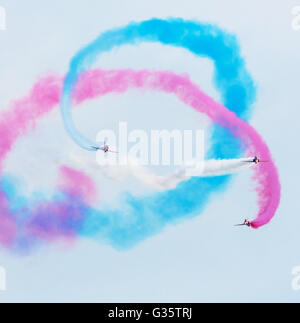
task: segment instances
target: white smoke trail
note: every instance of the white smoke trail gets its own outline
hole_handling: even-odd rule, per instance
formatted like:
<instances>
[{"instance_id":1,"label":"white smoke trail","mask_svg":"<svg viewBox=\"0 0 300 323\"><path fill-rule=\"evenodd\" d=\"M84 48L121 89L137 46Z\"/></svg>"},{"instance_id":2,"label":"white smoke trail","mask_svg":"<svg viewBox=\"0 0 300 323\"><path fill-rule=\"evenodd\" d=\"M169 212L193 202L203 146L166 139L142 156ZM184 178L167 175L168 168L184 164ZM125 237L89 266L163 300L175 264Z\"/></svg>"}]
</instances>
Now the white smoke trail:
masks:
<instances>
[{"instance_id":1,"label":"white smoke trail","mask_svg":"<svg viewBox=\"0 0 300 323\"><path fill-rule=\"evenodd\" d=\"M170 174L162 176L154 173L147 167L140 165L137 159L131 157L127 159L127 164L122 166L118 165L110 165L100 166L94 161L85 161L75 156L72 156L72 161L78 167L94 174L96 172L100 172L105 176L111 179L118 180L122 180L128 177L133 177L146 186L159 191L174 189L180 182L190 179L192 177L201 177L218 176L230 174L252 167L255 164L251 162L253 158L228 159L222 160L217 160L213 159L204 161L201 163L194 161L187 166L183 166L174 172Z\"/></svg>"}]
</instances>

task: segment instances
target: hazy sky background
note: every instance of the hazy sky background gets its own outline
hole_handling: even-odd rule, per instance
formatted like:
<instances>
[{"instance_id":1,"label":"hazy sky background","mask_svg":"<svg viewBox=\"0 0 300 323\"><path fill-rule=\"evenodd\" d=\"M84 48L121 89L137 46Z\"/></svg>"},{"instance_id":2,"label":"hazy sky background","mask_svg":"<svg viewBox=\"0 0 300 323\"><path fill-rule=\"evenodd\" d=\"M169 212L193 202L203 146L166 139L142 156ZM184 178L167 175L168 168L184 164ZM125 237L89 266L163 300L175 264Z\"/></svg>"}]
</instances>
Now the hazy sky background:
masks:
<instances>
[{"instance_id":1,"label":"hazy sky background","mask_svg":"<svg viewBox=\"0 0 300 323\"><path fill-rule=\"evenodd\" d=\"M5 109L11 100L24 96L39 76L54 72L62 75L66 73L70 59L77 50L107 29L150 18L180 17L215 23L238 36L247 65L258 86L258 94L251 123L267 142L279 169L282 187L282 200L276 216L270 224L258 230L232 227L245 218L254 216L256 211L255 196L249 172L236 175L229 190L214 197L202 215L167 228L128 251L120 252L93 240L80 240L73 247L61 246L42 247L32 255L21 257L0 251L0 265L5 267L7 272L7 292L0 292L0 301L57 301L146 302L255 301L300 301L300 291L292 291L292 267L300 265L299 170L300 155L299 136L299 77L300 31L292 30L291 23L293 18L291 11L300 1L275 0L243 0L212 1L196 0L129 0L125 1L77 0L28 1L1 0L0 5L6 9L8 30L0 32L0 109ZM128 121L130 128L155 129L195 129L205 125L205 119L173 98L161 93L142 93L132 91L122 96L110 96L87 103L85 108L75 112L74 117L85 134L93 138L101 128L116 128L119 121ZM59 162L68 160L70 154L81 154L83 158L91 158L74 145L64 130L58 109L40 122L35 130L17 142L16 147L6 161L5 170L18 176L28 190L52 188ZM219 95L212 86L213 65L209 60L197 58L183 50L155 44L145 44L134 47L126 46L102 56L97 65L106 68L149 68L186 73L208 94L219 100ZM102 202L118 204L118 193L128 187L133 193L141 189L132 181L120 184L104 180L99 184Z\"/></svg>"}]
</instances>

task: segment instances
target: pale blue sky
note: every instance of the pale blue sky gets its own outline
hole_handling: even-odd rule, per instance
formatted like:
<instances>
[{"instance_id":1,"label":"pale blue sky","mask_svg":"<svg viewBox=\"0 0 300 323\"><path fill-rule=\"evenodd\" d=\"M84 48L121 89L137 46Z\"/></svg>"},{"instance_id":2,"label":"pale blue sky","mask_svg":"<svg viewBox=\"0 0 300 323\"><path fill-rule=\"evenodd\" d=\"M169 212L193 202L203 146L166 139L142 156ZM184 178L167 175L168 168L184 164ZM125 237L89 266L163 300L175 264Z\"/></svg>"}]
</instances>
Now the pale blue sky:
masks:
<instances>
[{"instance_id":1,"label":"pale blue sky","mask_svg":"<svg viewBox=\"0 0 300 323\"><path fill-rule=\"evenodd\" d=\"M238 36L247 65L258 86L258 95L251 124L261 133L269 145L279 169L282 186L282 198L280 207L272 223L258 230L238 229L231 225L255 214L255 194L251 192L252 184L247 173L237 175L230 189L213 199L203 214L195 218L167 228L161 233L148 239L129 251L120 252L94 241L82 240L70 248L58 246L46 247L27 257L19 257L4 251L0 251L0 264L7 269L7 292L0 292L0 301L63 301L140 302L145 301L164 302L237 301L300 301L300 293L291 289L292 267L300 265L300 218L298 214L298 191L299 174L296 168L300 161L299 134L299 71L300 31L293 31L291 9L300 1L244 0L209 0L151 0L113 0L109 1L81 0L24 1L2 0L0 5L7 9L7 31L0 31L0 71L0 109L6 108L9 102L27 93L39 76L51 71L63 74L67 72L69 60L80 47L92 40L101 32L116 26L122 26L133 20L139 21L153 17L180 17L215 23ZM110 97L89 103L88 112L76 111L75 117L91 136L97 127L114 127L118 121L127 120L133 128L174 128L193 129L203 122L199 116L173 99L162 94L146 95L134 92L118 98ZM34 188L50 184L57 165L54 159L73 145L64 130L57 110L38 125L37 130L17 143L16 149L8 158L6 169L14 173ZM212 86L212 63L199 59L180 49L164 48L154 43L135 47L129 46L102 56L98 66L113 68L121 67L167 69L180 73L187 73L204 91L218 100L218 94ZM103 199L116 204L116 187L111 183L103 194ZM42 160L35 158L35 153L46 140L47 149ZM107 116L105 121L95 116L100 105ZM176 104L176 114L172 120L165 118ZM120 186L117 191L124 189L126 185Z\"/></svg>"}]
</instances>

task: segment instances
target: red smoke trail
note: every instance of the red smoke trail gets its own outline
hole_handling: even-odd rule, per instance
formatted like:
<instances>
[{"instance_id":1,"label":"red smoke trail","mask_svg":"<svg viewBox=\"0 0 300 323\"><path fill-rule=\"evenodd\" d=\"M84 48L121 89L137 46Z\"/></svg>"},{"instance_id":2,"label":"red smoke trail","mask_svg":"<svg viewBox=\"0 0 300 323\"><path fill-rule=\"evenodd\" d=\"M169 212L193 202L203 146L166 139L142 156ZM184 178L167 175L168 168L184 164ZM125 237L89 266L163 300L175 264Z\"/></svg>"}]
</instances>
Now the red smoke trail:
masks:
<instances>
[{"instance_id":1,"label":"red smoke trail","mask_svg":"<svg viewBox=\"0 0 300 323\"><path fill-rule=\"evenodd\" d=\"M259 210L257 217L252 223L252 228L257 228L269 222L275 213L280 201L280 185L278 173L267 145L253 127L225 107L215 101L204 93L186 77L179 76L171 72L139 71L127 70L113 71L93 70L82 74L75 89L73 98L76 104L88 99L107 94L111 92L122 93L132 88L142 88L161 91L176 95L179 99L199 112L206 114L216 123L229 129L233 135L239 138L250 156L258 155L260 158L269 160L269 163L260 164L254 167L254 179L257 183L258 202ZM38 119L44 116L49 112L59 103L63 79L51 76L40 80L35 84L28 97L13 103L12 109L0 114L0 168L3 160L12 147L15 141L32 127Z\"/></svg>"}]
</instances>

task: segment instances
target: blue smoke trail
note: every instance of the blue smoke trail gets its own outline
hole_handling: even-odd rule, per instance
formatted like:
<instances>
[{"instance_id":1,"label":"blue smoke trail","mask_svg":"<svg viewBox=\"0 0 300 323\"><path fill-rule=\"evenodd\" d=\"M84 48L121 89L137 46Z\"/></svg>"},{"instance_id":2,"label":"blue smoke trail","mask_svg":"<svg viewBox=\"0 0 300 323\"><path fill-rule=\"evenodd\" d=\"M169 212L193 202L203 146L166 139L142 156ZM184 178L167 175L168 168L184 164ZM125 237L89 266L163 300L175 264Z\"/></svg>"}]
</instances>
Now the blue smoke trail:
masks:
<instances>
[{"instance_id":1,"label":"blue smoke trail","mask_svg":"<svg viewBox=\"0 0 300 323\"><path fill-rule=\"evenodd\" d=\"M71 114L71 94L80 74L90 68L100 55L122 45L129 44L136 45L142 42L158 42L165 45L183 48L198 56L211 58L215 65L214 84L221 94L223 104L245 120L249 118L251 104L255 101L256 91L254 83L246 68L244 60L241 56L238 42L235 36L213 25L179 19L153 19L139 23L132 23L124 27L111 30L102 34L94 41L79 51L71 60L70 68L64 83L61 105L61 110L66 129L77 144L86 149L93 150L94 143L79 133L74 125ZM175 189L143 198L138 198L128 194L122 210L98 210L90 209L80 233L85 236L96 236L117 248L128 248L149 236L161 230L166 224L175 222L183 218L191 217L201 212L214 191L222 191L227 187L230 176L209 178L194 178L181 184ZM211 149L208 158L229 158L238 157L241 153L238 143L228 130L216 125L213 130Z\"/></svg>"},{"instance_id":2,"label":"blue smoke trail","mask_svg":"<svg viewBox=\"0 0 300 323\"><path fill-rule=\"evenodd\" d=\"M166 45L185 48L197 56L207 57L213 60L215 67L214 83L217 89L221 92L222 100L225 106L235 112L239 117L244 118L248 117L248 111L249 107L255 98L255 88L251 77L246 69L244 60L240 55L240 51L238 43L235 36L225 32L216 26L212 25L178 19L160 20L162 19L152 19L139 23L132 23L125 27L108 31L102 34L94 41L82 49L75 55L71 61L69 71L64 83L61 105L61 109L62 115L66 129L75 142L83 148L89 150L94 150L97 145L82 135L76 128L73 122L71 112L71 93L78 79L79 74L89 69L101 54L126 44L136 45L142 42L158 42ZM236 146L231 135L226 131L220 129L215 133L216 146L220 132L227 140L214 149L218 151L218 156L222 158L228 153L222 147L227 146L232 147ZM230 155L233 149L229 149Z\"/></svg>"},{"instance_id":3,"label":"blue smoke trail","mask_svg":"<svg viewBox=\"0 0 300 323\"><path fill-rule=\"evenodd\" d=\"M167 224L176 223L182 219L192 217L200 213L214 192L224 191L229 182L229 176L205 178L193 178L188 181L180 183L176 189L139 198L127 193L124 199L122 209L108 209L96 210L86 205L81 201L59 192L50 199L39 192L30 198L25 198L18 189L19 185L15 179L5 175L0 181L1 191L9 202L9 207L17 221L18 235L14 248L27 250L54 237L66 237L75 233L83 236L96 238L120 249L130 248L140 241L162 230ZM100 54L113 48L125 44L137 44L141 42L159 42L163 44L184 48L199 56L208 57L213 60L215 67L214 84L221 93L223 103L245 120L249 117L249 109L255 98L255 86L240 55L240 50L236 38L213 25L208 25L177 19L162 20L153 19L139 23L133 23L125 27L106 32L92 43L83 49L72 59L69 72L65 80L61 105L62 112L66 128L76 142L86 149L91 150L93 144L76 130L73 123L70 108L72 91L80 73L88 69ZM241 153L238 143L225 128L214 126L212 139L213 143L209 154L211 158L231 158L236 157ZM37 238L26 231L28 223L41 234Z\"/></svg>"}]
</instances>

